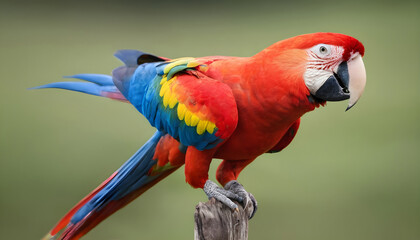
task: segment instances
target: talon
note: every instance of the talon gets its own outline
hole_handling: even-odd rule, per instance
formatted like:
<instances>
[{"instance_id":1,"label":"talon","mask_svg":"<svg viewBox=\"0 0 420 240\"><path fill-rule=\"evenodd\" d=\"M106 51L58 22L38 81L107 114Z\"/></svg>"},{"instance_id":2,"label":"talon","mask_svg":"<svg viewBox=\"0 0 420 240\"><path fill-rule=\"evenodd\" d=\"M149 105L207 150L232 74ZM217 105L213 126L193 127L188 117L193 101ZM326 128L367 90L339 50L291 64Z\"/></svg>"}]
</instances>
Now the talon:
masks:
<instances>
[{"instance_id":1,"label":"talon","mask_svg":"<svg viewBox=\"0 0 420 240\"><path fill-rule=\"evenodd\" d=\"M235 180L232 180L225 185L225 189L238 195L241 199L242 200L237 202L243 203L242 204L245 210L250 202L251 204L252 202L252 211L249 215L249 219L251 219L255 214L258 208L256 199L255 198L252 194L247 192L241 184Z\"/></svg>"},{"instance_id":2,"label":"talon","mask_svg":"<svg viewBox=\"0 0 420 240\"><path fill-rule=\"evenodd\" d=\"M250 193L249 192L249 196L252 202L253 206L253 211L249 217L250 220L255 214L258 208L258 204L254 196Z\"/></svg>"},{"instance_id":3,"label":"talon","mask_svg":"<svg viewBox=\"0 0 420 240\"><path fill-rule=\"evenodd\" d=\"M207 180L205 184L203 189L209 199L213 197L227 206L231 209L233 210L238 209L238 207L231 199L238 201L242 198L237 194L231 191L229 191L220 187L215 183L210 180Z\"/></svg>"},{"instance_id":4,"label":"talon","mask_svg":"<svg viewBox=\"0 0 420 240\"><path fill-rule=\"evenodd\" d=\"M249 214L249 220L253 217L257 209L257 202L252 194L248 193L240 183L235 180L229 182L225 185L225 189L220 187L215 183L208 179L205 184L203 189L209 199L214 198L221 202L227 206L234 211L239 212L239 208L232 200L240 202ZM249 205L250 202L253 205ZM252 210L249 209L252 208Z\"/></svg>"}]
</instances>

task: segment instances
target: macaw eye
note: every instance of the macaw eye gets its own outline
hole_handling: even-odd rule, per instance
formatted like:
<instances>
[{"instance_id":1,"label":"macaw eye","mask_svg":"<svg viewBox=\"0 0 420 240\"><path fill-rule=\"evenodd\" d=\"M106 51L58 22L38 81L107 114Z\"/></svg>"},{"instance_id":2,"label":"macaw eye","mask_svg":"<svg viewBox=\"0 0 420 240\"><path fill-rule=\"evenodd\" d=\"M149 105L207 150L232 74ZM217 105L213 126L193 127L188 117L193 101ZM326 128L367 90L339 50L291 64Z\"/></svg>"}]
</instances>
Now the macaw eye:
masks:
<instances>
[{"instance_id":1,"label":"macaw eye","mask_svg":"<svg viewBox=\"0 0 420 240\"><path fill-rule=\"evenodd\" d=\"M324 44L320 44L316 46L313 49L313 50L317 55L321 57L328 56L331 52L331 46L329 45Z\"/></svg>"}]
</instances>

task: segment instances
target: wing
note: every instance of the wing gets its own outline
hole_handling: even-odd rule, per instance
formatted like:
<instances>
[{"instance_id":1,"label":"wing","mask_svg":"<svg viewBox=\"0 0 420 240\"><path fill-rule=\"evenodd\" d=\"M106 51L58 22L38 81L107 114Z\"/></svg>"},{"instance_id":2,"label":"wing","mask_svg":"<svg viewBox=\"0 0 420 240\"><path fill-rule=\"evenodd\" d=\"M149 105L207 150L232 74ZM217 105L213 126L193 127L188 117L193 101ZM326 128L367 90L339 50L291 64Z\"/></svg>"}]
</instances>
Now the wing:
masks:
<instances>
[{"instance_id":1,"label":"wing","mask_svg":"<svg viewBox=\"0 0 420 240\"><path fill-rule=\"evenodd\" d=\"M121 92L149 121L158 130L166 132L186 146L193 146L200 150L209 149L214 147L232 134L236 127L238 119L237 106L231 90L227 85L202 73L200 69L205 68L205 64L197 58L183 58L169 61L144 63L137 66L130 64L118 68L113 71L113 77L114 83ZM126 63L135 62L119 54L119 58Z\"/></svg>"}]
</instances>

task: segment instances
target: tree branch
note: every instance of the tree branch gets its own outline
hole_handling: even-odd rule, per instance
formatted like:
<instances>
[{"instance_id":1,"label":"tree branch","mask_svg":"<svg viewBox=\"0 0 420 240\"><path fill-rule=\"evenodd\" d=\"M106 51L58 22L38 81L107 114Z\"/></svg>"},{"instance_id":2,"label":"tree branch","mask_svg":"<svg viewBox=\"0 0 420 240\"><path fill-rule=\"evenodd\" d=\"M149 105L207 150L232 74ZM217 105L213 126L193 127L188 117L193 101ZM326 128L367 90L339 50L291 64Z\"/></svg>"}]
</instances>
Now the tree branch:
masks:
<instances>
[{"instance_id":1,"label":"tree branch","mask_svg":"<svg viewBox=\"0 0 420 240\"><path fill-rule=\"evenodd\" d=\"M253 207L252 203L248 203L245 210L240 203L235 202L239 207L239 211L235 211L213 198L205 203L200 202L196 207L196 210L194 216L195 221L194 234L194 240L248 240L248 225L249 217L253 211Z\"/></svg>"}]
</instances>

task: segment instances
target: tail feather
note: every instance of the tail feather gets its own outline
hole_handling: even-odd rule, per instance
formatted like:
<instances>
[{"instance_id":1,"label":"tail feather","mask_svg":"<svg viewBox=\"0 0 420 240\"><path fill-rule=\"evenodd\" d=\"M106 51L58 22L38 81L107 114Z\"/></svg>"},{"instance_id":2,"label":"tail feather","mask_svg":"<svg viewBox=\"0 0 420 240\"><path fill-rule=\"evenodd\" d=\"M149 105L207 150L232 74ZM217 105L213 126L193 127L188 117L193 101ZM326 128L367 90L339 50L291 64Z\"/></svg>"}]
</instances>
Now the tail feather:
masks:
<instances>
[{"instance_id":1,"label":"tail feather","mask_svg":"<svg viewBox=\"0 0 420 240\"><path fill-rule=\"evenodd\" d=\"M90 83L78 82L60 82L52 83L36 87L30 88L31 89L56 88L80 92L92 95L100 96L126 102L128 102L126 92L122 93L119 91L126 88L120 84L122 84L122 79L128 80L139 65L146 63L169 61L169 58L160 57L136 50L123 49L116 52L114 56L121 60L125 65L114 70L114 77L118 78L114 86L114 80L112 76L100 74L78 74L70 76L65 76L65 78L75 78L87 81Z\"/></svg>"},{"instance_id":2,"label":"tail feather","mask_svg":"<svg viewBox=\"0 0 420 240\"><path fill-rule=\"evenodd\" d=\"M183 164L183 156L180 157L179 165L166 164L164 168L156 168L157 162L154 157L156 146L161 138L165 134L161 132L156 132L154 136L141 148L118 170L69 211L43 239L48 240L52 239L71 240L78 239L85 234L110 215L136 198L177 169ZM133 73L140 64L168 61L169 59L152 55L134 50L120 50L114 55L126 65L114 70L114 76L98 74L78 74L64 77L66 78L75 78L89 82L60 82L52 83L32 88L33 89L55 88L81 92L87 94L109 98L121 101L128 102L126 97L127 93L124 84L127 84ZM173 144L177 150L179 142ZM161 160L166 163L168 159Z\"/></svg>"},{"instance_id":3,"label":"tail feather","mask_svg":"<svg viewBox=\"0 0 420 240\"><path fill-rule=\"evenodd\" d=\"M114 84L111 76L107 75L99 74L78 74L71 76L65 76L65 78L76 78L90 82L57 82L35 87L29 89L35 89L54 88L63 89L67 90L80 92L92 95L105 97L120 101L127 102L126 98L124 97Z\"/></svg>"},{"instance_id":4,"label":"tail feather","mask_svg":"<svg viewBox=\"0 0 420 240\"><path fill-rule=\"evenodd\" d=\"M124 197L118 201L112 201L100 211L94 212L87 216L80 222L73 226L70 226L63 232L61 240L76 240L83 236L91 230L97 225L109 216L115 212L128 204L149 189L179 168L181 166L176 166L176 167L169 169L162 173L158 176L152 181L132 192Z\"/></svg>"},{"instance_id":5,"label":"tail feather","mask_svg":"<svg viewBox=\"0 0 420 240\"><path fill-rule=\"evenodd\" d=\"M156 165L157 161L153 159L157 143L164 134L160 132L156 132L150 140L142 147L118 170L109 178L80 202L71 210L60 221L47 235L44 239L52 239L73 240L78 239L110 215L136 198L158 182L177 169L180 166L175 166L157 174L149 174L152 168Z\"/></svg>"},{"instance_id":6,"label":"tail feather","mask_svg":"<svg viewBox=\"0 0 420 240\"><path fill-rule=\"evenodd\" d=\"M56 88L61 89L76 91L92 95L101 96L101 89L98 85L93 83L77 82L55 82L48 84L31 88L32 89L33 89Z\"/></svg>"},{"instance_id":7,"label":"tail feather","mask_svg":"<svg viewBox=\"0 0 420 240\"><path fill-rule=\"evenodd\" d=\"M77 211L94 197L98 192L102 190L111 179L115 176L117 172L114 172L112 175L99 186L90 193L71 209L57 224L49 233L47 236L51 236L43 238L46 240L57 234L59 231L66 227L66 226L70 221L73 216Z\"/></svg>"},{"instance_id":8,"label":"tail feather","mask_svg":"<svg viewBox=\"0 0 420 240\"><path fill-rule=\"evenodd\" d=\"M64 76L64 78L74 78L83 80L87 81L103 86L114 86L113 81L111 76L102 74L77 74L69 76Z\"/></svg>"}]
</instances>

